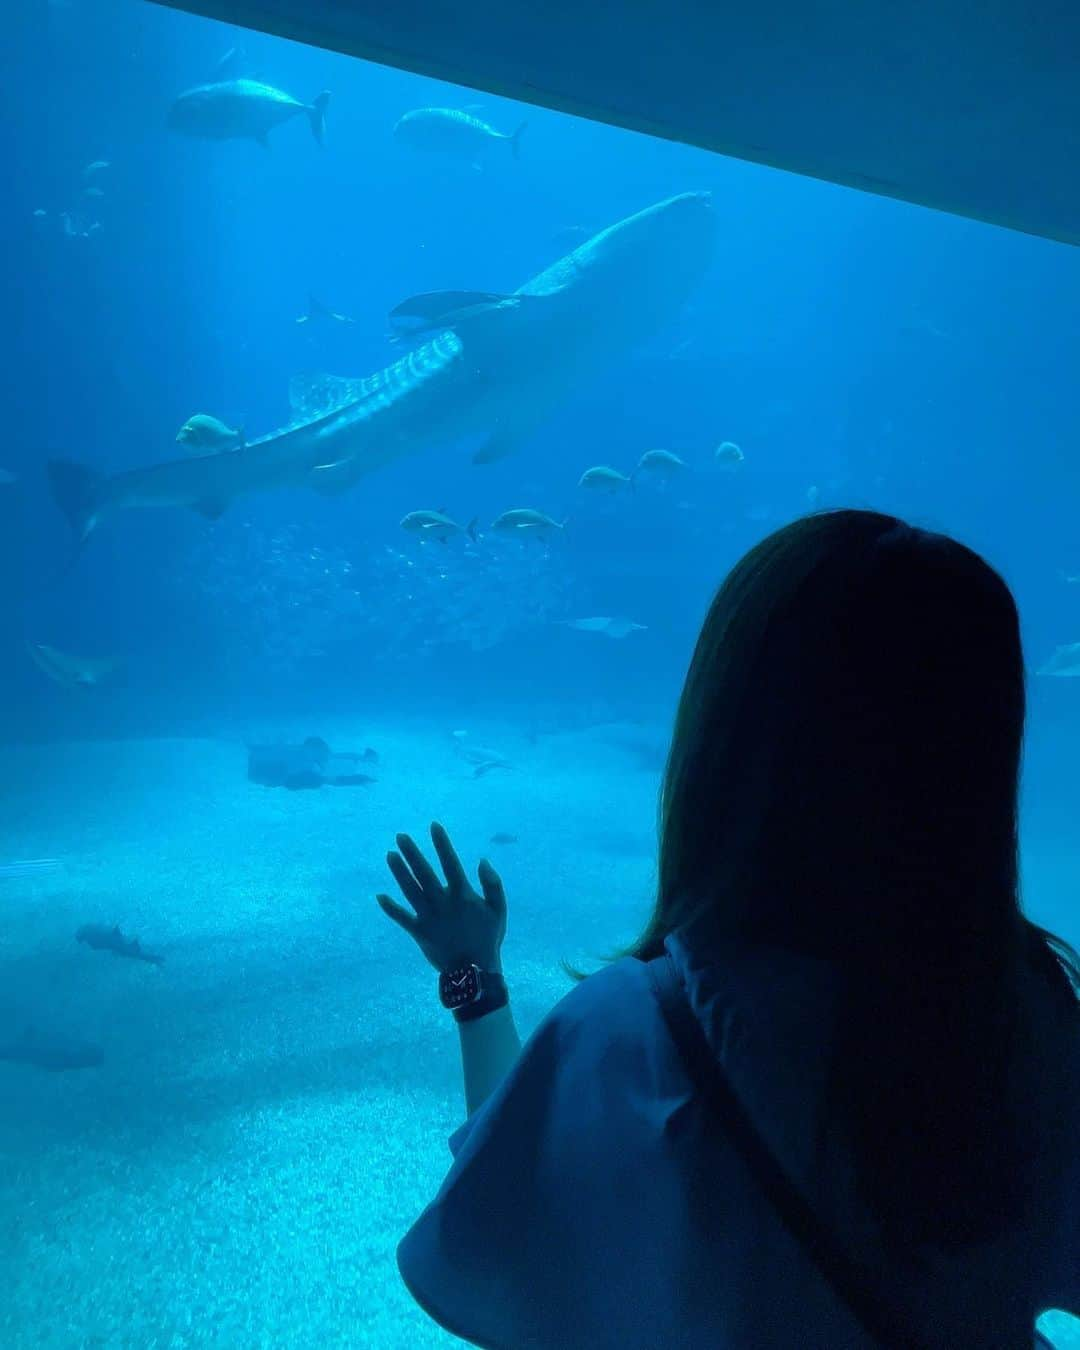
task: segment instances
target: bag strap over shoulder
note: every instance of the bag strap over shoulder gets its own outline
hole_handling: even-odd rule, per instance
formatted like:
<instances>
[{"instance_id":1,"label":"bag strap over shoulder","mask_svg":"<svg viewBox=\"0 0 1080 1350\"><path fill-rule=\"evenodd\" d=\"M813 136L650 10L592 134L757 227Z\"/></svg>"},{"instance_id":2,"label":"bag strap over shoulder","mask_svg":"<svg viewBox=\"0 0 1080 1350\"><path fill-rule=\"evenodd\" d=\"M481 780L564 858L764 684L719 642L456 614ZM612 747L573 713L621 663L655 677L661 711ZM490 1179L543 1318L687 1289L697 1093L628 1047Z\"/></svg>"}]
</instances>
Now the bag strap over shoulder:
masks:
<instances>
[{"instance_id":1,"label":"bag strap over shoulder","mask_svg":"<svg viewBox=\"0 0 1080 1350\"><path fill-rule=\"evenodd\" d=\"M877 1296L865 1271L848 1255L785 1172L749 1118L723 1072L690 1005L683 983L669 953L647 963L654 989L672 1037L699 1092L726 1129L758 1185L792 1235L796 1238L845 1304L852 1310L868 1335L888 1350L931 1350L931 1344L915 1337L903 1318Z\"/></svg>"}]
</instances>

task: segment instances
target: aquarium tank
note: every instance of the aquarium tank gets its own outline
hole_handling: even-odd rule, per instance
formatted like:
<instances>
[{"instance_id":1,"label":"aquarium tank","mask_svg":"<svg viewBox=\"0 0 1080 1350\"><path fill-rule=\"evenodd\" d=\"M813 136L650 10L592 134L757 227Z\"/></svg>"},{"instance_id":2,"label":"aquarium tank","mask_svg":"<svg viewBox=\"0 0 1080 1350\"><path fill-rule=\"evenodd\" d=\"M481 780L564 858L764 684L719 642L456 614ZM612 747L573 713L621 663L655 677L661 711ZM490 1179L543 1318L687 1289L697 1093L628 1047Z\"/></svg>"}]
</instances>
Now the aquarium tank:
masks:
<instances>
[{"instance_id":1,"label":"aquarium tank","mask_svg":"<svg viewBox=\"0 0 1080 1350\"><path fill-rule=\"evenodd\" d=\"M7 395L0 461L0 1254L6 1274L0 1344L22 1347L433 1346L459 1344L413 1304L394 1267L395 1244L439 1186L463 1110L456 1042L427 964L377 905L396 833L443 821L469 866L489 857L510 897L505 966L524 1035L569 988L562 960L587 969L639 932L655 887L656 802L675 703L704 611L721 577L756 540L800 514L833 506L870 506L961 537L1001 571L1019 599L1030 676L1022 835L1023 899L1032 919L1080 943L1076 798L1080 752L1080 466L1080 251L1059 244L521 104L134 0L35 0L11 16L2 120L7 180L1 221ZM248 81L259 98L217 100L206 89ZM1047 1317L1059 1346L1080 1346L1076 1322Z\"/></svg>"}]
</instances>

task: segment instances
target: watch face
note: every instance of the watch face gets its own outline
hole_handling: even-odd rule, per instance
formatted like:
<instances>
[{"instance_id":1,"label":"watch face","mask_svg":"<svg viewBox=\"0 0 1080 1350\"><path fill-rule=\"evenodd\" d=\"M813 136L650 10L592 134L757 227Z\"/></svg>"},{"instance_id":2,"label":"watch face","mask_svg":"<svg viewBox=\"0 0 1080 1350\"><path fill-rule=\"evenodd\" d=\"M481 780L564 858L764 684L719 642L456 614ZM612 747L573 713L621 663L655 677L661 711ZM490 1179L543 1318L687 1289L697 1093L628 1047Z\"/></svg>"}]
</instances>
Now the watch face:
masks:
<instances>
[{"instance_id":1,"label":"watch face","mask_svg":"<svg viewBox=\"0 0 1080 1350\"><path fill-rule=\"evenodd\" d=\"M474 964L441 973L439 983L440 997L443 1005L449 1009L461 1008L475 1001L480 996L479 973Z\"/></svg>"}]
</instances>

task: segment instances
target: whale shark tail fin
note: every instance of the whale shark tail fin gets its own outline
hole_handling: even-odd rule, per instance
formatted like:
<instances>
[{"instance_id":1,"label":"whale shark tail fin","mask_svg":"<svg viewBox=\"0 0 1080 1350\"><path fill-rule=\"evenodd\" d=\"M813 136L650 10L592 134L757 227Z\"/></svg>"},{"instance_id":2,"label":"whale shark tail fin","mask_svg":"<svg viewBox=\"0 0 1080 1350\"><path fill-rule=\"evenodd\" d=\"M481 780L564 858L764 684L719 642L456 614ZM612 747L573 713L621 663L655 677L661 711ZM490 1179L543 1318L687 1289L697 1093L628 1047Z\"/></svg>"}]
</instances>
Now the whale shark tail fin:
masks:
<instances>
[{"instance_id":1,"label":"whale shark tail fin","mask_svg":"<svg viewBox=\"0 0 1080 1350\"><path fill-rule=\"evenodd\" d=\"M523 121L518 128L512 134L510 138L510 146L512 154L515 159L520 159L520 153L521 139L529 123Z\"/></svg>"}]
</instances>

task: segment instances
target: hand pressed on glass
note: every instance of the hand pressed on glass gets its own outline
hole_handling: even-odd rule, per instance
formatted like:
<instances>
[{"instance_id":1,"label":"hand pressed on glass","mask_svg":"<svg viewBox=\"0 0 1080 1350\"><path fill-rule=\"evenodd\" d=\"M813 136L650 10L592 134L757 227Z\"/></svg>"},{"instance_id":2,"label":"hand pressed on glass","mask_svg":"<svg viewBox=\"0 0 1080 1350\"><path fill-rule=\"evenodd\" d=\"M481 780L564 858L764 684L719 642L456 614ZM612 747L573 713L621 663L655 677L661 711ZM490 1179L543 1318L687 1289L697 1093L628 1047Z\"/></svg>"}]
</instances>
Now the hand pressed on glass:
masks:
<instances>
[{"instance_id":1,"label":"hand pressed on glass","mask_svg":"<svg viewBox=\"0 0 1080 1350\"><path fill-rule=\"evenodd\" d=\"M440 972L474 962L482 970L501 972L500 948L506 931L507 906L502 881L487 859L481 860L478 870L480 894L473 888L445 829L436 822L431 825L431 839L446 880L442 881L413 839L404 833L396 836L398 850L387 853L388 865L411 911L384 894L375 897L383 911L411 936L431 965Z\"/></svg>"}]
</instances>

